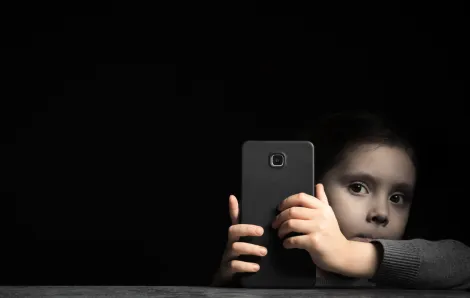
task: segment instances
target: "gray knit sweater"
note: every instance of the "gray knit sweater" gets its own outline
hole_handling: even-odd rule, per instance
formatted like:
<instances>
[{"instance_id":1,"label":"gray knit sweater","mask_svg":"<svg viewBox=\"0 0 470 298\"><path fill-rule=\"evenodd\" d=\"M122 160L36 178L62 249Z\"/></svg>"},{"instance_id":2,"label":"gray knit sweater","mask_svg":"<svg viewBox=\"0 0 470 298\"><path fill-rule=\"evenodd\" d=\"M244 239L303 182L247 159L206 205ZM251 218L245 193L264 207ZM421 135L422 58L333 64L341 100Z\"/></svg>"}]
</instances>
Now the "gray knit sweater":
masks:
<instances>
[{"instance_id":1,"label":"gray knit sweater","mask_svg":"<svg viewBox=\"0 0 470 298\"><path fill-rule=\"evenodd\" d=\"M411 240L375 240L371 242L376 246L379 251L381 261L378 269L373 279L367 280L340 278L325 279L323 278L317 278L316 287L384 287L426 289L470 289L470 248L462 243L454 240L429 241L422 239L415 239Z\"/></svg>"}]
</instances>

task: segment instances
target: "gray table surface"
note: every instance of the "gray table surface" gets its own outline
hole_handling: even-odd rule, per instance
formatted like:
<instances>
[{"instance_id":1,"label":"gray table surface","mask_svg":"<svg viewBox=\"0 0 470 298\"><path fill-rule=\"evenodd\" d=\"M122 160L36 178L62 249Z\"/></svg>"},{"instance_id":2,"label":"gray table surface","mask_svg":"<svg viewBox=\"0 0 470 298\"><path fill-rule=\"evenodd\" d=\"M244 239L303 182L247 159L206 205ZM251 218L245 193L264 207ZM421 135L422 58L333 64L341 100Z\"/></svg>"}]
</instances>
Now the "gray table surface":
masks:
<instances>
[{"instance_id":1,"label":"gray table surface","mask_svg":"<svg viewBox=\"0 0 470 298\"><path fill-rule=\"evenodd\" d=\"M263 297L297 297L301 298L310 297L470 297L470 293L462 291L440 291L406 290L374 289L322 289L300 290L262 289L224 288L196 287L170 286L157 286L153 287L145 286L22 286L0 286L0 297L92 297L215 297L242 297L246 298Z\"/></svg>"}]
</instances>

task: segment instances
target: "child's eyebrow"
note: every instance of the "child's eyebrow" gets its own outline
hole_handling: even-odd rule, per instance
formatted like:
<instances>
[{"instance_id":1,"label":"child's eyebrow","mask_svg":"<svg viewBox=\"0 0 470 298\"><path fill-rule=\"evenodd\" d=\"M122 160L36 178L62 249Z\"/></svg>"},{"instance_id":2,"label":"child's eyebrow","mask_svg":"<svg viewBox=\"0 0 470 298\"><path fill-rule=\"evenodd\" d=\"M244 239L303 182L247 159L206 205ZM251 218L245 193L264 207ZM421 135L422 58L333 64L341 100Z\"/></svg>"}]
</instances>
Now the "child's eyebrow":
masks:
<instances>
[{"instance_id":1,"label":"child's eyebrow","mask_svg":"<svg viewBox=\"0 0 470 298\"><path fill-rule=\"evenodd\" d=\"M347 181L351 182L354 180L362 180L366 182L370 183L375 186L379 184L380 181L374 176L372 174L364 172L346 172L342 174L342 180L349 180ZM403 182L396 182L392 184L394 188L407 193L412 193L414 188L410 183L402 181Z\"/></svg>"}]
</instances>

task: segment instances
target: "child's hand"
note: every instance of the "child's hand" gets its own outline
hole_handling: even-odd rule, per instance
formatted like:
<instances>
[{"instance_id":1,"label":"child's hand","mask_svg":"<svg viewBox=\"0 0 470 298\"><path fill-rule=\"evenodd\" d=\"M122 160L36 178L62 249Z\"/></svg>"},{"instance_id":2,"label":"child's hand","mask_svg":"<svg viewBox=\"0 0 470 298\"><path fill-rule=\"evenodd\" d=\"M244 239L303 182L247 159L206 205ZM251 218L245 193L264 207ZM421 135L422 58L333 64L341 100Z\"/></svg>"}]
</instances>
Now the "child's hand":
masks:
<instances>
[{"instance_id":1,"label":"child's hand","mask_svg":"<svg viewBox=\"0 0 470 298\"><path fill-rule=\"evenodd\" d=\"M304 249L308 251L314 263L320 268L327 271L338 273L340 269L344 264L341 257L347 254L347 249L349 242L341 232L337 220L333 211L329 204L322 184L316 184L316 190L317 198L303 193L294 195L282 201L279 207L280 213L273 222L272 227L275 229L279 228L278 234L281 239L291 232L296 232L304 235L287 238L283 243L284 247L289 249L294 248Z\"/></svg>"},{"instance_id":2,"label":"child's hand","mask_svg":"<svg viewBox=\"0 0 470 298\"><path fill-rule=\"evenodd\" d=\"M238 242L240 237L249 236L261 236L264 232L263 228L259 226L246 224L239 224L239 209L238 202L235 196L229 196L229 211L232 222L228 232L228 242L218 271L216 274L212 283L213 286L219 286L228 283L236 272L256 272L260 269L258 264L241 261L235 259L241 255L248 255L265 256L267 253L267 249L261 246L256 245L244 242Z\"/></svg>"}]
</instances>

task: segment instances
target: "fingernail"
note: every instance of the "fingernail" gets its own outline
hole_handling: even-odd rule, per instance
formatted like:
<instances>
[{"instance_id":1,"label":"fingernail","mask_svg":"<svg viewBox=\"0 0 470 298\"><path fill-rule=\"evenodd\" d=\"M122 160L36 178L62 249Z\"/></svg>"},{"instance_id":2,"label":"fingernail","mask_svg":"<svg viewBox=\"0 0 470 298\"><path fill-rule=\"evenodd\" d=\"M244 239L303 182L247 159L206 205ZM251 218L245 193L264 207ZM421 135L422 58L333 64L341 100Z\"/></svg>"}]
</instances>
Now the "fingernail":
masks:
<instances>
[{"instance_id":1,"label":"fingernail","mask_svg":"<svg viewBox=\"0 0 470 298\"><path fill-rule=\"evenodd\" d=\"M256 231L258 235L262 235L263 233L263 229L260 227L258 227Z\"/></svg>"},{"instance_id":2,"label":"fingernail","mask_svg":"<svg viewBox=\"0 0 470 298\"><path fill-rule=\"evenodd\" d=\"M259 265L255 264L254 266L253 264L253 269L254 271L258 271L259 269Z\"/></svg>"},{"instance_id":3,"label":"fingernail","mask_svg":"<svg viewBox=\"0 0 470 298\"><path fill-rule=\"evenodd\" d=\"M267 253L267 249L264 248L260 250L260 254L263 256L265 256Z\"/></svg>"}]
</instances>

